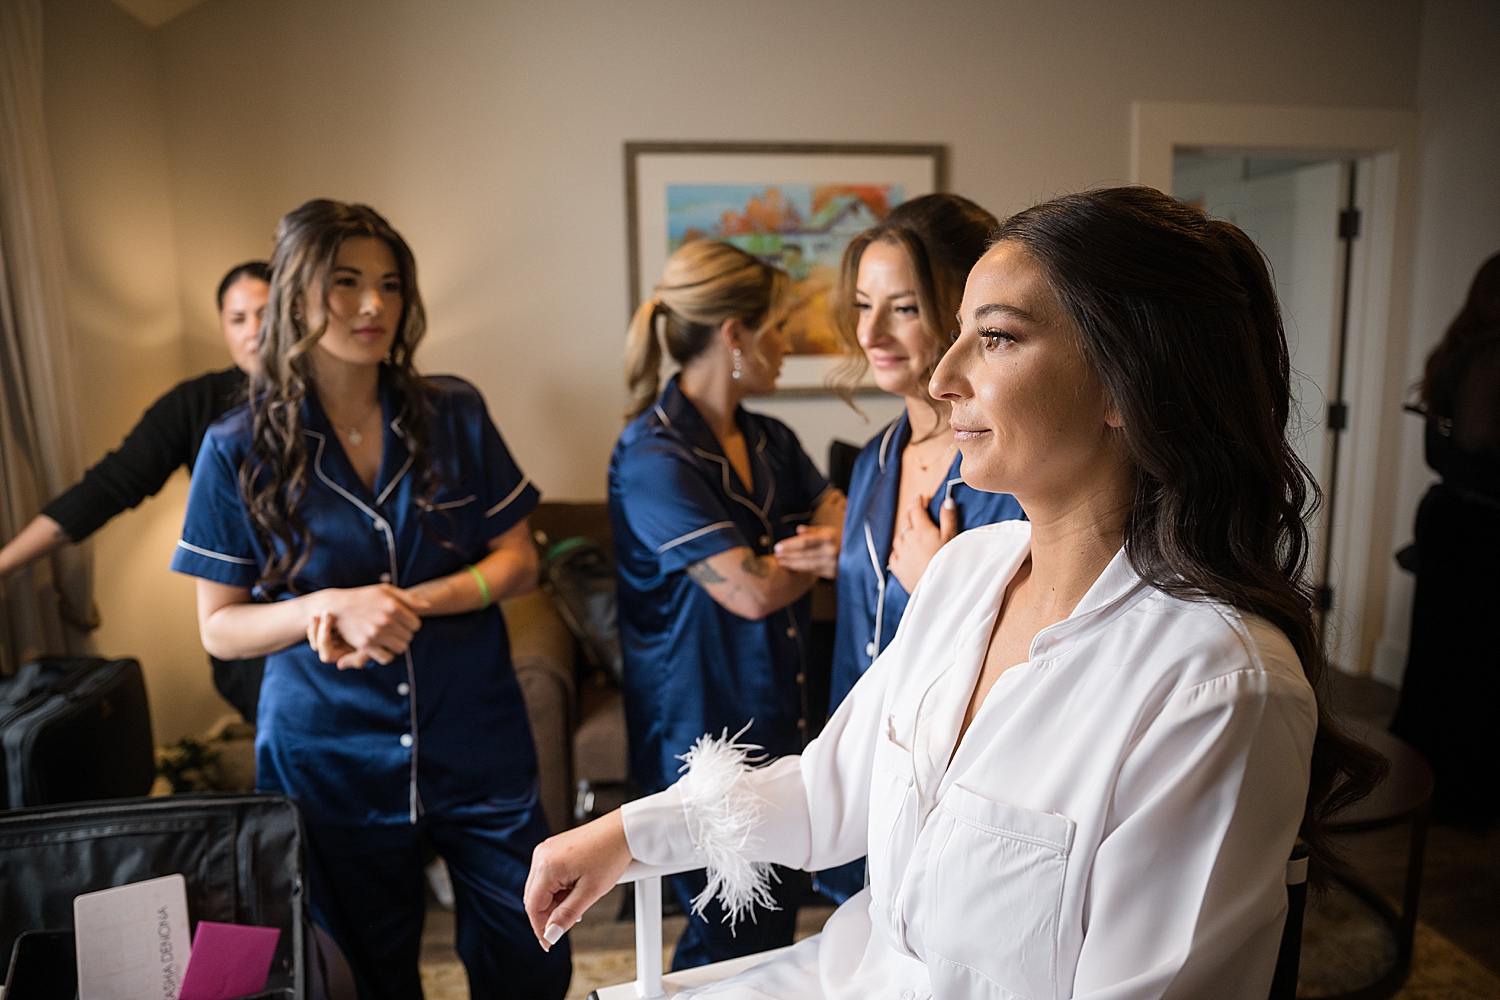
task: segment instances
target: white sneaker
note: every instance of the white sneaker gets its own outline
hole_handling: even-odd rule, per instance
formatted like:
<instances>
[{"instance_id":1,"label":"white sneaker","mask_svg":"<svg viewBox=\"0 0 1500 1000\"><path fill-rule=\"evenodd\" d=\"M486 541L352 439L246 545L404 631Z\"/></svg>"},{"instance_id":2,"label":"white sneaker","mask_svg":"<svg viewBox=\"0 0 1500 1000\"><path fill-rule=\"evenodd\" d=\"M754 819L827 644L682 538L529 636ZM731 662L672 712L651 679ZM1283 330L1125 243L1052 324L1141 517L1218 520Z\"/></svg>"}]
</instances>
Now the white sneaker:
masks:
<instances>
[{"instance_id":1,"label":"white sneaker","mask_svg":"<svg viewBox=\"0 0 1500 1000\"><path fill-rule=\"evenodd\" d=\"M426 867L425 872L428 884L438 902L445 910L453 911L455 907L455 898L451 877L445 861L442 857L437 857Z\"/></svg>"}]
</instances>

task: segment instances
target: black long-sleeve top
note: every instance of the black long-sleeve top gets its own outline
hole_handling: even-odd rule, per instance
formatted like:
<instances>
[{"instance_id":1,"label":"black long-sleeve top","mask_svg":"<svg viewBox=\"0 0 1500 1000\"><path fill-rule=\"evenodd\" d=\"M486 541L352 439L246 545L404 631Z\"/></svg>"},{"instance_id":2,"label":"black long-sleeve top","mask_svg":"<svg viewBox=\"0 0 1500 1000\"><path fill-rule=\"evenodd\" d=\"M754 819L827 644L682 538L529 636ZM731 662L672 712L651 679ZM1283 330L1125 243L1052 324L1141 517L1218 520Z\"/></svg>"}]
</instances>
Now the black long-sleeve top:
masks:
<instances>
[{"instance_id":1,"label":"black long-sleeve top","mask_svg":"<svg viewBox=\"0 0 1500 1000\"><path fill-rule=\"evenodd\" d=\"M178 384L150 407L117 450L111 452L86 472L82 480L50 502L42 512L57 522L73 543L83 540L116 515L157 493L176 469L185 464L191 471L207 429L217 418L247 399L248 376L237 367L207 374Z\"/></svg>"}]
</instances>

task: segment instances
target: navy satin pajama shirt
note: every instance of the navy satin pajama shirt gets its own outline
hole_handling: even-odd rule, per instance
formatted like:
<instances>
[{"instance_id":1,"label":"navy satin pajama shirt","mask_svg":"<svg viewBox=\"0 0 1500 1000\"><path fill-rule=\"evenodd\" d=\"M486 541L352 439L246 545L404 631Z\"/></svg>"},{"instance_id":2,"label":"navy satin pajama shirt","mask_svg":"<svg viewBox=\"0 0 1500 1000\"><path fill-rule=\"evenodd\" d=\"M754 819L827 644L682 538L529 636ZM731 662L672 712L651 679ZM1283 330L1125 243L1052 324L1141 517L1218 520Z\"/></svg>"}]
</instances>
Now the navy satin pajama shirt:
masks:
<instances>
[{"instance_id":1,"label":"navy satin pajama shirt","mask_svg":"<svg viewBox=\"0 0 1500 1000\"><path fill-rule=\"evenodd\" d=\"M681 755L704 733L735 732L750 723L741 741L760 745L773 757L802 751L803 679L809 649L810 597L806 596L760 621L745 620L722 607L684 572L689 566L739 546L767 556L777 541L795 535L798 524L808 524L828 485L790 429L775 419L740 409L735 416L749 451L753 484L747 487L732 468L712 432L673 379L655 406L626 427L613 452L609 474L609 501L619 581L619 616L633 772L643 792L655 792L676 782Z\"/></svg>"},{"instance_id":2,"label":"navy satin pajama shirt","mask_svg":"<svg viewBox=\"0 0 1500 1000\"><path fill-rule=\"evenodd\" d=\"M758 621L745 620L722 607L684 571L690 566L738 546L769 556L776 542L795 535L798 524L807 524L829 487L790 429L773 418L740 409L735 414L749 454L753 482L747 486L733 469L713 433L673 378L653 407L627 426L614 449L609 470L609 502L619 585L619 624L624 663L626 712L633 774L642 792L655 792L676 782L681 756L703 734L734 734L748 725L740 741L758 745L772 758L801 752L805 730L805 678L810 650L810 595ZM782 914L758 910L755 923L741 923L733 940L711 906L709 923L691 920L675 963L677 968L756 950L761 939L781 934L778 918L795 914L795 900ZM673 881L681 897L692 877Z\"/></svg>"},{"instance_id":3,"label":"navy satin pajama shirt","mask_svg":"<svg viewBox=\"0 0 1500 1000\"><path fill-rule=\"evenodd\" d=\"M904 413L868 442L857 457L852 471L838 571L838 608L828 711L831 715L893 638L911 596L888 568L897 518L903 450L912 436L908 416ZM958 507L958 530L1026 516L1013 496L976 490L963 482L960 472L962 456L956 454L942 488L931 499L927 514L938 524L942 502L950 496ZM864 886L864 862L858 861L818 875L817 886L823 892L841 902Z\"/></svg>"},{"instance_id":4,"label":"navy satin pajama shirt","mask_svg":"<svg viewBox=\"0 0 1500 1000\"><path fill-rule=\"evenodd\" d=\"M342 671L321 662L305 640L269 656L260 699L256 752L258 790L282 792L295 799L308 825L313 870L324 875L314 893L315 911L351 960L363 995L413 995L422 915L420 836L436 844L449 862L460 898L460 949L481 992L524 982L530 965L567 963L566 947L543 959L519 906L531 850L548 833L537 799L535 751L501 611L492 606L474 612L425 618L407 653L389 664ZM520 522L536 506L540 495L512 460L476 389L455 377L430 378L429 453L441 484L426 514L393 390L383 377L384 453L373 491L359 479L315 397L303 404L309 483L298 508L312 542L310 556L294 580L298 593L390 583L403 588L457 572L488 555L488 543ZM252 443L250 409L243 405L210 428L195 466L183 534L172 563L173 570L236 587L254 588L258 602L296 597L284 582L264 591L255 584L270 554L252 529L236 477Z\"/></svg>"}]
</instances>

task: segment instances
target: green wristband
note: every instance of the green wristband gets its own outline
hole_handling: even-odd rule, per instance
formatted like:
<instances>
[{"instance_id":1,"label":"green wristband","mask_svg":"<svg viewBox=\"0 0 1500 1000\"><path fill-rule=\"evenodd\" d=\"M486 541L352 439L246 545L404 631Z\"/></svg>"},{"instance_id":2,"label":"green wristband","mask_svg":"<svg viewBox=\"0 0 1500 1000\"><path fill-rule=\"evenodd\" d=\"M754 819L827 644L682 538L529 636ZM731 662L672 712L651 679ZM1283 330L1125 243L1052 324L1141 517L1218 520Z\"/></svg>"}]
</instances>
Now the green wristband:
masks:
<instances>
[{"instance_id":1,"label":"green wristband","mask_svg":"<svg viewBox=\"0 0 1500 1000\"><path fill-rule=\"evenodd\" d=\"M478 586L482 600L481 609L489 606L491 602L491 597L488 586L481 572L473 565L468 565L464 568L472 575Z\"/></svg>"}]
</instances>

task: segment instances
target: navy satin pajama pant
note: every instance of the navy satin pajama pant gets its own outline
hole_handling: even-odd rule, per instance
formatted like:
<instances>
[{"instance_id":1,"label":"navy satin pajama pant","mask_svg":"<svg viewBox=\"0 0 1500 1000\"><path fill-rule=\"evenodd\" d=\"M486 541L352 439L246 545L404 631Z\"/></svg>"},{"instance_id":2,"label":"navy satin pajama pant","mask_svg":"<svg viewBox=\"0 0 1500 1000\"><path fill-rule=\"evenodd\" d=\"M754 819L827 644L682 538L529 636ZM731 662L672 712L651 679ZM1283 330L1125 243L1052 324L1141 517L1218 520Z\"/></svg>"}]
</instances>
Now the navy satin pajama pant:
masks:
<instances>
[{"instance_id":1,"label":"navy satin pajama pant","mask_svg":"<svg viewBox=\"0 0 1500 1000\"><path fill-rule=\"evenodd\" d=\"M547 826L539 805L526 810L454 817L424 816L415 824L354 826L307 823L309 888L313 919L331 935L351 965L360 1000L412 1000L422 995L418 967L425 906L424 837L446 861L454 884L456 949L468 973L471 997L562 1000L571 977L570 945L566 936L545 953L538 944L523 909L522 894L534 846L547 836Z\"/></svg>"}]
</instances>

